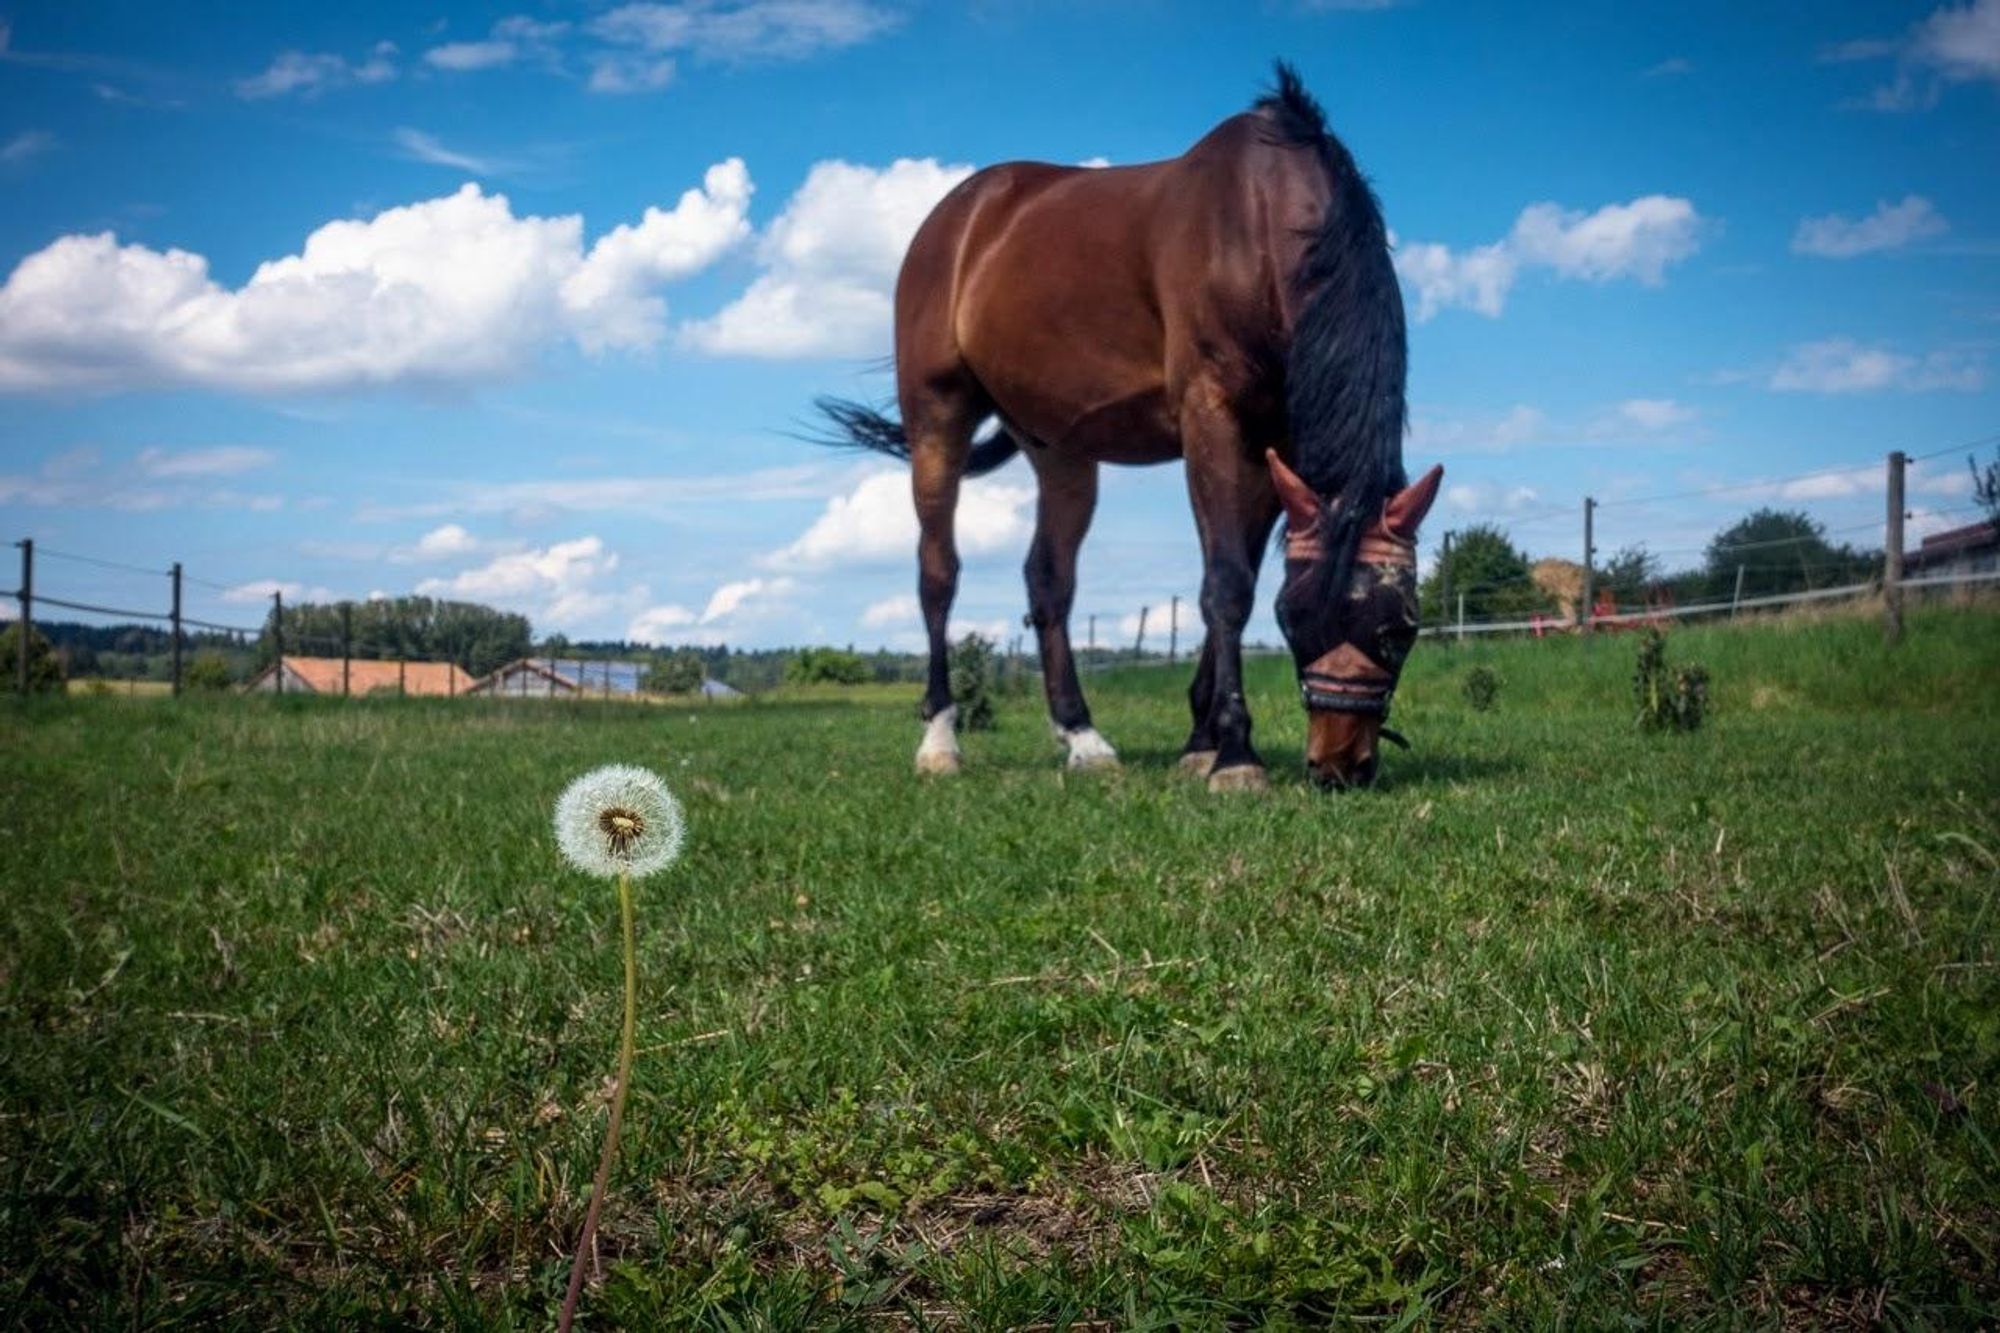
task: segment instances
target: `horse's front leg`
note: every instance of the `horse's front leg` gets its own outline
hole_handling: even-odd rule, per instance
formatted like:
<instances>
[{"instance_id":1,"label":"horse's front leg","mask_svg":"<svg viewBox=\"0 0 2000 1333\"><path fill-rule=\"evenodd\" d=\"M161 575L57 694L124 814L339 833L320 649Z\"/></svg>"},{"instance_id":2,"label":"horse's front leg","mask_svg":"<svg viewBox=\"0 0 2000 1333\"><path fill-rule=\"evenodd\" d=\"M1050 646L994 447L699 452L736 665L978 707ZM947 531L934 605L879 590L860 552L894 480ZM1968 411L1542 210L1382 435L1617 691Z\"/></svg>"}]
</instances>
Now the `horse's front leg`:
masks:
<instances>
[{"instance_id":1,"label":"horse's front leg","mask_svg":"<svg viewBox=\"0 0 2000 1333\"><path fill-rule=\"evenodd\" d=\"M1058 457L1036 456L1039 487L1037 529L1024 567L1029 603L1028 623L1036 630L1052 729L1067 748L1070 768L1116 768L1117 753L1094 727L1077 673L1067 627L1075 591L1077 556L1093 515L1097 493L1097 465L1090 461L1069 462Z\"/></svg>"},{"instance_id":2,"label":"horse's front leg","mask_svg":"<svg viewBox=\"0 0 2000 1333\"><path fill-rule=\"evenodd\" d=\"M1198 665L1188 693L1192 723L1190 734L1178 761L1181 771L1204 777L1212 770L1218 752L1212 725L1215 668L1214 639L1205 634L1198 655Z\"/></svg>"},{"instance_id":3,"label":"horse's front leg","mask_svg":"<svg viewBox=\"0 0 2000 1333\"><path fill-rule=\"evenodd\" d=\"M1245 443L1238 422L1212 395L1194 394L1183 411L1182 430L1191 497L1205 557L1201 607L1207 630L1205 653L1213 655L1208 735L1214 739L1215 757L1207 778L1210 791L1261 790L1268 786L1264 767L1251 742L1251 718L1243 692L1241 650L1242 634L1252 609L1258 568L1279 507L1265 464Z\"/></svg>"}]
</instances>

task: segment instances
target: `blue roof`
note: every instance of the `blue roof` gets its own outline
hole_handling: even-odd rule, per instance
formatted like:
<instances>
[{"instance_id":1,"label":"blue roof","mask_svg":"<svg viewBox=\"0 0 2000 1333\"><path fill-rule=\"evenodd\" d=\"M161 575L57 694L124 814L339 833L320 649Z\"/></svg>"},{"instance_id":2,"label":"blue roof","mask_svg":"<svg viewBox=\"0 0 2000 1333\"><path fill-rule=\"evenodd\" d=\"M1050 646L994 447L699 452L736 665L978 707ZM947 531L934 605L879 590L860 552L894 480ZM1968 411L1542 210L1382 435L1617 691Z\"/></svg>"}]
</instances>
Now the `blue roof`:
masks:
<instances>
[{"instance_id":1,"label":"blue roof","mask_svg":"<svg viewBox=\"0 0 2000 1333\"><path fill-rule=\"evenodd\" d=\"M584 695L609 693L615 695L634 695L640 692L640 682L646 670L645 664L627 661L529 658L532 665L548 670L578 686Z\"/></svg>"}]
</instances>

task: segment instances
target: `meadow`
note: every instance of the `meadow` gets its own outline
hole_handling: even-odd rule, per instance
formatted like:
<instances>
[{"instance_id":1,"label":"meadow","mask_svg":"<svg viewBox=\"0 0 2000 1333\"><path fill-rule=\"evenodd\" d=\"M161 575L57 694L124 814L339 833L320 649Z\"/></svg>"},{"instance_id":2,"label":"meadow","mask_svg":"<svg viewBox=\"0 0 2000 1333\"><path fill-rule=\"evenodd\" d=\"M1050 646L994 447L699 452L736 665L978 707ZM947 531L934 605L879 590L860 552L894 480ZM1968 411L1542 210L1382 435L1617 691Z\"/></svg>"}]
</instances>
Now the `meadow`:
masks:
<instances>
[{"instance_id":1,"label":"meadow","mask_svg":"<svg viewBox=\"0 0 2000 1333\"><path fill-rule=\"evenodd\" d=\"M1713 673L1713 717L1693 735L1642 735L1630 721L1634 636L1419 646L1396 707L1415 750L1389 753L1378 789L1330 797L1305 784L1289 663L1257 661L1251 700L1276 789L1264 797L1214 797L1172 768L1186 729L1185 672L1138 666L1089 680L1098 723L1127 760L1110 775L1065 774L1034 699L1006 700L957 781L916 779L914 690L688 709L454 700L57 698L0 715L0 1319L18 1327L548 1327L594 1169L620 1005L615 896L560 864L547 823L553 798L579 770L615 760L655 767L687 805L687 854L641 890L639 1059L585 1327L775 1329L1367 1326L1989 1326L2000 1319L2000 611L1927 608L1892 652L1872 619L1836 616L1675 631L1668 651ZM1501 680L1497 709L1471 709L1462 677L1483 663Z\"/></svg>"}]
</instances>

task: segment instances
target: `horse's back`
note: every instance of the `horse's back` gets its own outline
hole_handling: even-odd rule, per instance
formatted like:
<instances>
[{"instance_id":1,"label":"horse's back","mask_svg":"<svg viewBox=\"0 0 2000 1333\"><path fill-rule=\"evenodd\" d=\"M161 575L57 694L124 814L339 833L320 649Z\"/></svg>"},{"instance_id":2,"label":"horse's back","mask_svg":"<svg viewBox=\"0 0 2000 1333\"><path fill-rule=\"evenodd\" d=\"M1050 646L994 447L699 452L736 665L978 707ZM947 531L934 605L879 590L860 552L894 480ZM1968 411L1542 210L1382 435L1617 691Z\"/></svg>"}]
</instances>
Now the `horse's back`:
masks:
<instances>
[{"instance_id":1,"label":"horse's back","mask_svg":"<svg viewBox=\"0 0 2000 1333\"><path fill-rule=\"evenodd\" d=\"M1221 371L1244 390L1265 371L1289 321L1284 288L1325 192L1299 154L1271 143L1263 116L1247 113L1225 121L1178 158L1138 165L1089 169L1020 161L987 168L956 187L921 226L906 259L897 295L897 356L905 382L937 379L956 368L973 378L1003 416L1043 443L1082 443L1105 456L1145 462L1179 452L1172 390L1203 357L1222 356L1231 363Z\"/></svg>"}]
</instances>

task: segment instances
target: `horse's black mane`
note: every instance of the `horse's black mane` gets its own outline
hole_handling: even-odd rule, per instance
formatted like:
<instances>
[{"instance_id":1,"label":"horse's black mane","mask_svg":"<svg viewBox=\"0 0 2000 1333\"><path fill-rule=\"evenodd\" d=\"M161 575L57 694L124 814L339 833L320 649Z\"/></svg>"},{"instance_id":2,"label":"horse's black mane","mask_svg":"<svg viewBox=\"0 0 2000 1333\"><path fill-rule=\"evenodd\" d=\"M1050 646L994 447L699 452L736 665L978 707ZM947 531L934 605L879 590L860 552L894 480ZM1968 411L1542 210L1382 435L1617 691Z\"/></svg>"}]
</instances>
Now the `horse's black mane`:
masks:
<instances>
[{"instance_id":1,"label":"horse's black mane","mask_svg":"<svg viewBox=\"0 0 2000 1333\"><path fill-rule=\"evenodd\" d=\"M1403 306L1379 202L1344 145L1327 129L1324 111L1288 63L1276 64L1276 85L1254 104L1270 121L1270 141L1313 152L1327 175L1332 197L1294 282L1305 299L1287 358L1287 407L1295 456L1291 465L1333 508L1329 548L1338 554L1326 572L1336 588L1344 586L1355 543L1388 496L1408 483L1401 457L1405 426L1406 334Z\"/></svg>"}]
</instances>

